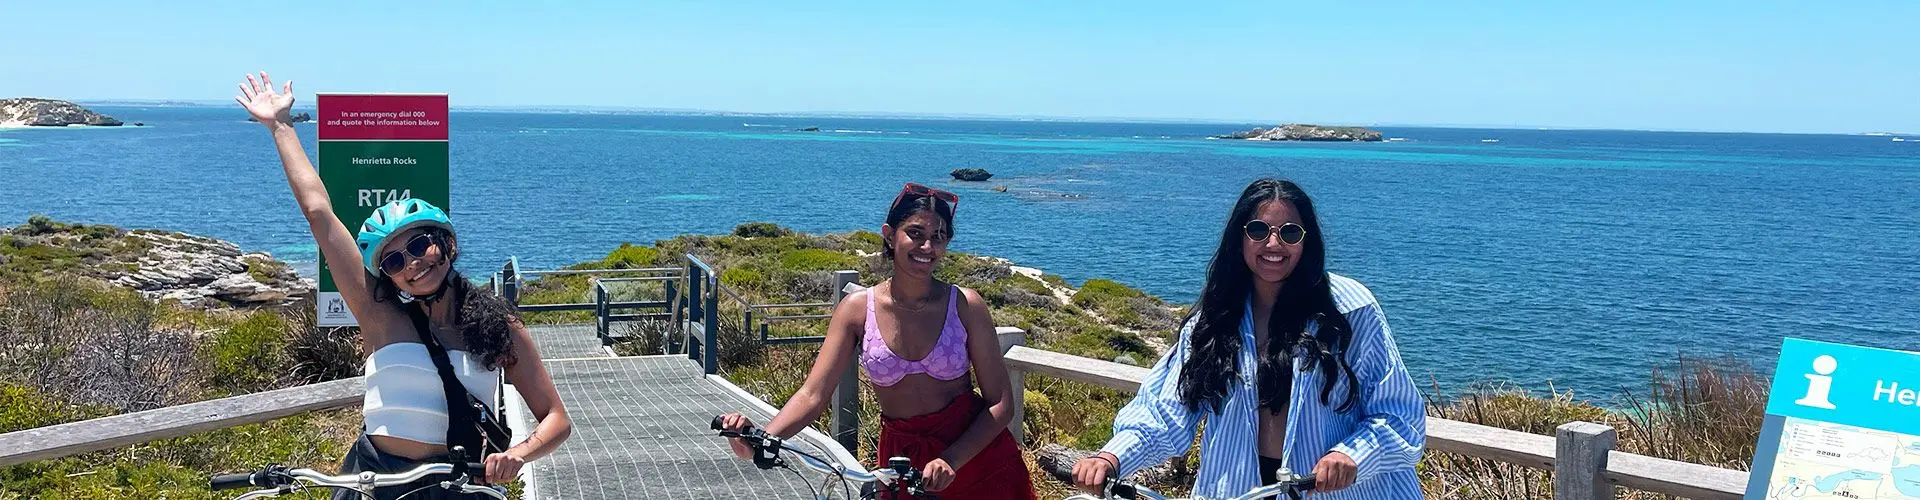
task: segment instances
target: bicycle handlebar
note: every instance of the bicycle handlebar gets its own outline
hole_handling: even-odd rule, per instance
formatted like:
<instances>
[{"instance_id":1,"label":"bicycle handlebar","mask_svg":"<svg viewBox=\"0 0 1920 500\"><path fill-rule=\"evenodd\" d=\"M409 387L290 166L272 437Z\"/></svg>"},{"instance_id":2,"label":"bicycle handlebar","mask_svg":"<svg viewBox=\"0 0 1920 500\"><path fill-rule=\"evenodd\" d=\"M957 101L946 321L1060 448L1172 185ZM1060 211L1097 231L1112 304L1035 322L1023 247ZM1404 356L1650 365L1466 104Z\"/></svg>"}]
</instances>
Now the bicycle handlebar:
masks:
<instances>
[{"instance_id":1,"label":"bicycle handlebar","mask_svg":"<svg viewBox=\"0 0 1920 500\"><path fill-rule=\"evenodd\" d=\"M451 479L427 487L439 487L465 494L477 493L501 500L506 500L504 490L494 486L472 484L474 470L484 474L485 464L471 462L424 464L405 472L386 474L363 472L352 474L328 475L309 469L290 469L281 465L271 465L257 472L217 475L210 478L209 486L213 491L251 487L261 488L241 495L236 500L273 497L298 490L297 483L303 482L318 486L367 492L374 488L405 485L436 475L452 475Z\"/></svg>"},{"instance_id":2,"label":"bicycle handlebar","mask_svg":"<svg viewBox=\"0 0 1920 500\"><path fill-rule=\"evenodd\" d=\"M922 489L920 471L912 467L909 459L905 457L890 457L887 467L871 471L849 468L828 462L786 443L780 438L750 424L738 431L730 431L723 428L720 417L716 416L710 424L711 429L719 432L722 437L742 439L755 452L753 460L756 466L762 469L788 466L781 456L782 451L789 452L801 458L801 463L809 468L824 474L834 475L856 483L891 486L897 483L903 484L911 496L918 497L932 496Z\"/></svg>"},{"instance_id":3,"label":"bicycle handlebar","mask_svg":"<svg viewBox=\"0 0 1920 500\"><path fill-rule=\"evenodd\" d=\"M1235 500L1249 500L1281 496L1297 500L1314 488L1316 482L1314 474L1295 475L1286 469L1280 469L1279 475L1282 479L1275 483L1261 486L1235 498ZM1102 490L1107 493L1103 496L1096 496L1083 493L1069 496L1067 500L1097 500L1120 499L1135 500L1139 499L1154 500L1171 500L1150 489L1115 479L1109 478Z\"/></svg>"}]
</instances>

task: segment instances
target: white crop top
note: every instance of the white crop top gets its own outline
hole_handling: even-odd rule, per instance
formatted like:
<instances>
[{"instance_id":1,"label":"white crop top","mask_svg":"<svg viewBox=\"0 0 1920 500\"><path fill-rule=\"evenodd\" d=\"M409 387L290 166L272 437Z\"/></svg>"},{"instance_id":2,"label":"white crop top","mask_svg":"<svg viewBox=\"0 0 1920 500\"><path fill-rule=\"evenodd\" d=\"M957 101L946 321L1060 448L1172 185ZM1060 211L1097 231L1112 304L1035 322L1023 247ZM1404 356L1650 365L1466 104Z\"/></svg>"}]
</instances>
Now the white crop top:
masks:
<instances>
[{"instance_id":1,"label":"white crop top","mask_svg":"<svg viewBox=\"0 0 1920 500\"><path fill-rule=\"evenodd\" d=\"M365 368L366 391L363 404L364 423L367 434L395 437L430 444L445 445L449 419L443 383L424 344L412 342L401 342L387 345L377 350L368 358ZM460 381L474 396L496 412L501 386L499 369L487 370L484 365L462 350L447 350L448 358Z\"/></svg>"}]
</instances>

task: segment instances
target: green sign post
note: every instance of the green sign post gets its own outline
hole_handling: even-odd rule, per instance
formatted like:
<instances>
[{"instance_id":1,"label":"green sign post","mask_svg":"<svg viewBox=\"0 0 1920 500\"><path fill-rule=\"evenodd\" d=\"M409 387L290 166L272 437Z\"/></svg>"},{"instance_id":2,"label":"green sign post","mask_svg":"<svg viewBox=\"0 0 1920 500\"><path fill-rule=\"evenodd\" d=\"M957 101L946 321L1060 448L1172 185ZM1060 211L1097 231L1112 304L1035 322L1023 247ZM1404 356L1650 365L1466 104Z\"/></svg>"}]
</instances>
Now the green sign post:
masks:
<instances>
[{"instance_id":1,"label":"green sign post","mask_svg":"<svg viewBox=\"0 0 1920 500\"><path fill-rule=\"evenodd\" d=\"M419 198L452 213L449 194L448 101L446 94L329 94L318 94L318 173L326 185L335 215L357 235L361 224L377 207L398 199ZM316 324L326 328L358 325L342 299L324 259L320 259Z\"/></svg>"}]
</instances>

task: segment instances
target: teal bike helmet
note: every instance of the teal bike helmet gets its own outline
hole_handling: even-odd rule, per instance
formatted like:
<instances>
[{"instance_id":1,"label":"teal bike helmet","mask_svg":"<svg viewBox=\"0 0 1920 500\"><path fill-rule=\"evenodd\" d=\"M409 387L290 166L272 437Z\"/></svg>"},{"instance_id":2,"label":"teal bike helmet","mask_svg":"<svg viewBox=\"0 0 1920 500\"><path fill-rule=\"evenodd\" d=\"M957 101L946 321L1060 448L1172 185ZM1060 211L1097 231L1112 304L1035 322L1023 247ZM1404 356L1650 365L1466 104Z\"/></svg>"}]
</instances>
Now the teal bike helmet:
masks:
<instances>
[{"instance_id":1,"label":"teal bike helmet","mask_svg":"<svg viewBox=\"0 0 1920 500\"><path fill-rule=\"evenodd\" d=\"M387 203L374 211L363 223L357 235L357 244L363 257L364 269L377 277L383 274L378 267L376 251L391 237L411 228L425 226L441 228L452 232L450 219L445 211L427 202L412 197Z\"/></svg>"}]
</instances>

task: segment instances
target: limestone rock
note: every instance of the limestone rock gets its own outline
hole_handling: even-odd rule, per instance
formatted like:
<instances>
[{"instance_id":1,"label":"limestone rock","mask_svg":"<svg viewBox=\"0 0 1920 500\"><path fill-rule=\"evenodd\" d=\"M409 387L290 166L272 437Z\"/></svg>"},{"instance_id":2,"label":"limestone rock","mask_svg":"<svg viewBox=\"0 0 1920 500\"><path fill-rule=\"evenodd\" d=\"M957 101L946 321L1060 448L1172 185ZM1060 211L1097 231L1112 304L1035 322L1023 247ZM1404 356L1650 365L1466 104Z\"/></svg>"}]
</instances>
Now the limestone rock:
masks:
<instances>
[{"instance_id":1,"label":"limestone rock","mask_svg":"<svg viewBox=\"0 0 1920 500\"><path fill-rule=\"evenodd\" d=\"M59 126L80 125L103 126L121 126L122 122L114 118L91 111L74 103L52 99L32 98L15 98L13 99L0 99L0 126Z\"/></svg>"}]
</instances>

